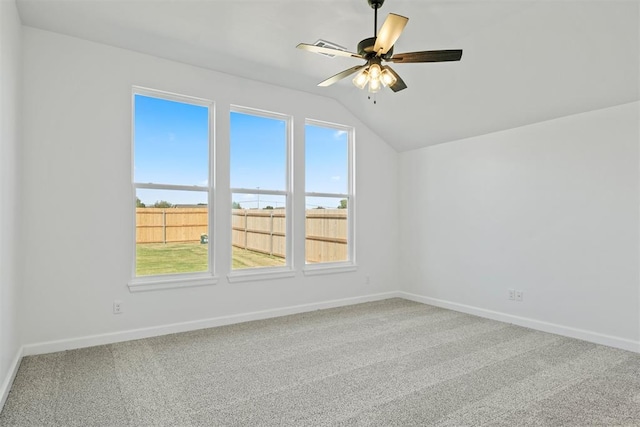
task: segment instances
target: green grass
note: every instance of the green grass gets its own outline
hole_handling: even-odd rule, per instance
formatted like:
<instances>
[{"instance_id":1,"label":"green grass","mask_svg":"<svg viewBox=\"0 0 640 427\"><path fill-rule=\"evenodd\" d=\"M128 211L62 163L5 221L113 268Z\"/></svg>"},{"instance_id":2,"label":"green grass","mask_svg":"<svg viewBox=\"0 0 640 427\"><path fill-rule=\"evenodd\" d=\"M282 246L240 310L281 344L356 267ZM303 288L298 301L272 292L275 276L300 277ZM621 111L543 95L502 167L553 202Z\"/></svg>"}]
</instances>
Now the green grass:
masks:
<instances>
[{"instance_id":1,"label":"green grass","mask_svg":"<svg viewBox=\"0 0 640 427\"><path fill-rule=\"evenodd\" d=\"M280 266L285 265L285 259L283 258L273 256L239 248L233 247L232 257L233 255L232 263L233 269L240 269L256 267L273 266Z\"/></svg>"},{"instance_id":2,"label":"green grass","mask_svg":"<svg viewBox=\"0 0 640 427\"><path fill-rule=\"evenodd\" d=\"M151 243L147 244L137 244L136 249L136 276L194 272L208 271L208 261L207 246L199 243ZM284 259L252 251L233 247L233 257L232 264L234 269L240 269L265 266L277 266L284 265Z\"/></svg>"},{"instance_id":3,"label":"green grass","mask_svg":"<svg viewBox=\"0 0 640 427\"><path fill-rule=\"evenodd\" d=\"M199 243L170 243L166 244L158 243L136 244L136 272L137 276L141 276L163 274L208 271L208 263L207 246Z\"/></svg>"}]
</instances>

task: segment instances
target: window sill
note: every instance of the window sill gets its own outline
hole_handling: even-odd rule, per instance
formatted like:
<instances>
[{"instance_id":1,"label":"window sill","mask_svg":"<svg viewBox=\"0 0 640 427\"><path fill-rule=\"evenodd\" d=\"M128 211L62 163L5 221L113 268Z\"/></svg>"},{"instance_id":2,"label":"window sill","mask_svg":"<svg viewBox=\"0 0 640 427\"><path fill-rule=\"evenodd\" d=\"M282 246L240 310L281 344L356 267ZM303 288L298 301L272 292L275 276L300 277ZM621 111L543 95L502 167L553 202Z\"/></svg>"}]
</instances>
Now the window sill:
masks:
<instances>
[{"instance_id":1,"label":"window sill","mask_svg":"<svg viewBox=\"0 0 640 427\"><path fill-rule=\"evenodd\" d=\"M316 264L307 264L303 270L304 275L307 276L342 273L357 271L357 265L350 263L320 263Z\"/></svg>"},{"instance_id":2,"label":"window sill","mask_svg":"<svg viewBox=\"0 0 640 427\"><path fill-rule=\"evenodd\" d=\"M230 283L234 283L252 281L269 280L274 279L295 277L295 271L288 268L284 269L270 269L265 271L264 268L257 268L261 271L250 271L251 269L234 271L227 275L228 280Z\"/></svg>"},{"instance_id":3,"label":"window sill","mask_svg":"<svg viewBox=\"0 0 640 427\"><path fill-rule=\"evenodd\" d=\"M214 285L218 283L218 277L206 273L204 274L185 274L160 276L142 277L131 279L128 283L128 285L130 292L148 291L178 288L203 286Z\"/></svg>"}]
</instances>

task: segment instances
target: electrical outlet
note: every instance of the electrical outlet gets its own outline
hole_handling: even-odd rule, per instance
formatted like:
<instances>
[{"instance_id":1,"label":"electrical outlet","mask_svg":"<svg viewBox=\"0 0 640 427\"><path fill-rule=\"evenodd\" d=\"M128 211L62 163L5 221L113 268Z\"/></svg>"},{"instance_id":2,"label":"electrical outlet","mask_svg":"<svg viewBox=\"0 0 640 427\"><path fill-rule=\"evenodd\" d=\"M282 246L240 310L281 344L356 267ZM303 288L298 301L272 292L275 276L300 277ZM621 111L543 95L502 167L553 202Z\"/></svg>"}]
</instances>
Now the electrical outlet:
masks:
<instances>
[{"instance_id":1,"label":"electrical outlet","mask_svg":"<svg viewBox=\"0 0 640 427\"><path fill-rule=\"evenodd\" d=\"M113 303L113 314L121 314L122 312L122 301L118 300L115 300Z\"/></svg>"},{"instance_id":2,"label":"electrical outlet","mask_svg":"<svg viewBox=\"0 0 640 427\"><path fill-rule=\"evenodd\" d=\"M521 290L516 290L515 293L515 297L516 301L523 301L523 291Z\"/></svg>"},{"instance_id":3,"label":"electrical outlet","mask_svg":"<svg viewBox=\"0 0 640 427\"><path fill-rule=\"evenodd\" d=\"M365 284L368 284L366 285L370 284L370 276L366 275L368 276L365 276Z\"/></svg>"},{"instance_id":4,"label":"electrical outlet","mask_svg":"<svg viewBox=\"0 0 640 427\"><path fill-rule=\"evenodd\" d=\"M511 300L515 300L515 295L516 291L513 289L508 289L508 299Z\"/></svg>"}]
</instances>

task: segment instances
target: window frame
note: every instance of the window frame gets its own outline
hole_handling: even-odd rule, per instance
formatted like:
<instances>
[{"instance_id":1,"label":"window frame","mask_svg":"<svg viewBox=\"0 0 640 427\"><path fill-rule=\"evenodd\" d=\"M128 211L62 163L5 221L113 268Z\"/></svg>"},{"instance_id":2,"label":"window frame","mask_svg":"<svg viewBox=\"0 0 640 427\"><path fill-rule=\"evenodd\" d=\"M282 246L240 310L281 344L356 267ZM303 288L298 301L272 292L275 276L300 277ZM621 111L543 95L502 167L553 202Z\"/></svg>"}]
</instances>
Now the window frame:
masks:
<instances>
[{"instance_id":1,"label":"window frame","mask_svg":"<svg viewBox=\"0 0 640 427\"><path fill-rule=\"evenodd\" d=\"M216 270L214 249L217 238L215 231L215 155L216 151L215 136L215 103L211 100L137 86L132 86L131 103L131 156L132 208L132 246L133 250L131 276L128 286L131 292L196 286L213 285L218 282L218 278L215 274ZM206 107L208 110L208 186L150 183L139 183L135 181L135 99L136 95L156 98ZM208 270L204 272L197 272L162 274L145 276L136 276L136 247L136 198L138 189L152 189L206 192L208 206L208 245L207 249L208 261Z\"/></svg>"},{"instance_id":2,"label":"window frame","mask_svg":"<svg viewBox=\"0 0 640 427\"><path fill-rule=\"evenodd\" d=\"M229 165L231 161L231 131L230 120L232 112L285 121L285 156L285 190L271 190L260 188L241 188L231 187L230 181L229 196L229 215L232 216L231 208L234 194L248 194L285 196L285 266L269 266L240 269L233 269L232 244L230 237L229 250L230 254L228 280L231 283L291 277L295 277L294 262L293 238L294 222L293 195L293 119L291 115L249 107L231 104L229 111ZM229 175L231 179L231 169Z\"/></svg>"},{"instance_id":3,"label":"window frame","mask_svg":"<svg viewBox=\"0 0 640 427\"><path fill-rule=\"evenodd\" d=\"M355 127L336 123L307 118L305 120L305 137L304 141L305 147L305 190L304 194L305 204L304 222L305 220L304 251L304 260L303 275L314 275L357 271L356 255L356 235L355 231L356 223L355 219L356 209L356 199L355 172L356 168L355 155ZM335 193L313 192L307 191L306 180L306 127L308 125L327 128L346 132L347 136L347 157L348 177L347 194ZM339 261L315 263L308 263L306 259L306 201L307 197L323 197L343 199L347 199L347 260L343 261Z\"/></svg>"}]
</instances>

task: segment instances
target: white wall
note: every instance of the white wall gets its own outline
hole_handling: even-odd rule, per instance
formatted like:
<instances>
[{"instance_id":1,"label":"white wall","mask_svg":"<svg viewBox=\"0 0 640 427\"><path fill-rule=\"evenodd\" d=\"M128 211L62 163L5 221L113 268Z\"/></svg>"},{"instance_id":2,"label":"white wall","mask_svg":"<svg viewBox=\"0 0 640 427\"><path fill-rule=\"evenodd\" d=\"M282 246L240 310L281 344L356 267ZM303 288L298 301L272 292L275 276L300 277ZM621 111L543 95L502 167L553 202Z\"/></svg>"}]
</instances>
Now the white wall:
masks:
<instances>
[{"instance_id":1,"label":"white wall","mask_svg":"<svg viewBox=\"0 0 640 427\"><path fill-rule=\"evenodd\" d=\"M582 331L585 338L608 337L613 345L639 342L638 235L638 103L631 104L398 154L332 99L268 85L133 52L29 28L24 29L24 76L20 235L22 260L24 343L30 344L84 337L326 301L402 290L454 308L490 314L563 333ZM298 272L295 278L230 284L226 280L229 262L228 135L227 117L230 103L294 115L296 140L301 141L305 117L357 126L357 272L307 277ZM220 191L216 207L219 233L217 243L219 284L215 286L135 293L126 287L132 259L130 100L132 84L215 100L217 111L217 184ZM525 291L524 302L506 301L508 287ZM124 313L115 317L110 310L114 299L123 300ZM302 223L295 224L295 239L301 241ZM299 244L294 258L304 259ZM303 181L297 180L296 189L300 194ZM294 155L304 155L299 145Z\"/></svg>"},{"instance_id":2,"label":"white wall","mask_svg":"<svg viewBox=\"0 0 640 427\"><path fill-rule=\"evenodd\" d=\"M103 334L338 299L364 296L396 290L398 229L397 210L397 154L334 100L248 80L116 48L29 28L24 29L24 188L24 206L21 239L25 242L24 285L25 289L24 342L30 344ZM303 156L302 137L305 117L356 126L357 176L357 272L307 277L298 270L296 278L229 284L226 279L230 262L230 222L228 118L230 103L293 115L296 140L295 156ZM217 184L219 192L215 214L219 223L217 241L219 284L212 286L132 293L127 288L132 259L131 119L131 85L147 87L215 100L217 112ZM124 314L112 315L112 301L123 300ZM295 224L297 242L303 241L304 224ZM295 252L297 261L304 260L301 244ZM304 209L304 199L298 198L295 207ZM365 285L366 275L371 276L371 284ZM300 180L295 189L304 191Z\"/></svg>"},{"instance_id":3,"label":"white wall","mask_svg":"<svg viewBox=\"0 0 640 427\"><path fill-rule=\"evenodd\" d=\"M20 344L18 317L18 309L20 289L18 283L17 255L19 191L18 169L19 157L21 74L22 63L21 48L22 42L21 25L14 2L0 1L0 8L0 408L1 408L15 370Z\"/></svg>"},{"instance_id":4,"label":"white wall","mask_svg":"<svg viewBox=\"0 0 640 427\"><path fill-rule=\"evenodd\" d=\"M553 331L636 349L639 337L639 259L638 102L554 120L506 131L402 153L400 157L401 219L401 252L409 256L401 258L404 291L427 298L422 300ZM517 302L507 300L507 288L524 290L524 301Z\"/></svg>"}]
</instances>

